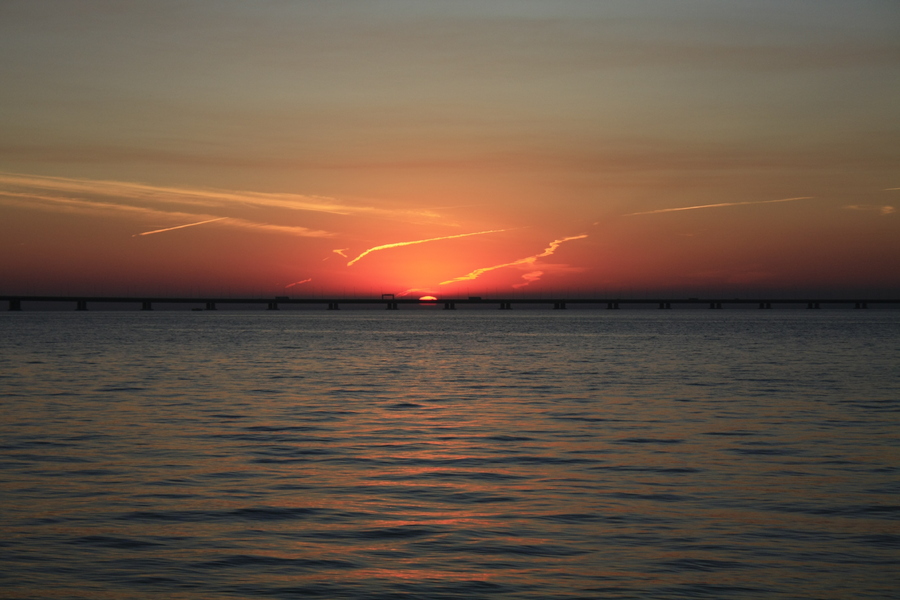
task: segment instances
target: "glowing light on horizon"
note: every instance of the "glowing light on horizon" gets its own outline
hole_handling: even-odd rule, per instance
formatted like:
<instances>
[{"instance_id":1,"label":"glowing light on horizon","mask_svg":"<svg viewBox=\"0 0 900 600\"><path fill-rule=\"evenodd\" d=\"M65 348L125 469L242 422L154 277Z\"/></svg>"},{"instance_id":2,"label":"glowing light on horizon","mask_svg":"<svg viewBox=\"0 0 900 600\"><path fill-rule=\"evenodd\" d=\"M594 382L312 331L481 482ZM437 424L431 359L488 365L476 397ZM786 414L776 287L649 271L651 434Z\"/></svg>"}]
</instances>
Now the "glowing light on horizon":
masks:
<instances>
[{"instance_id":1,"label":"glowing light on horizon","mask_svg":"<svg viewBox=\"0 0 900 600\"><path fill-rule=\"evenodd\" d=\"M693 210L709 208L716 208L736 206L762 204L790 202L794 201L811 199L814 197L795 197L793 198L779 199L775 200L755 201L742 202L722 203L663 209L630 213L622 216L634 216Z\"/></svg>"},{"instance_id":2,"label":"glowing light on horizon","mask_svg":"<svg viewBox=\"0 0 900 600\"><path fill-rule=\"evenodd\" d=\"M430 290L426 288L411 288L401 292L394 295L397 297L404 297L408 295L413 293L417 293L430 292Z\"/></svg>"},{"instance_id":3,"label":"glowing light on horizon","mask_svg":"<svg viewBox=\"0 0 900 600\"><path fill-rule=\"evenodd\" d=\"M181 229L224 220L229 217L220 217L216 218L182 225L135 234L131 237L145 236L165 232Z\"/></svg>"},{"instance_id":4,"label":"glowing light on horizon","mask_svg":"<svg viewBox=\"0 0 900 600\"><path fill-rule=\"evenodd\" d=\"M537 259L549 256L555 253L556 249L565 242L587 238L587 234L568 237L552 241L543 252L535 255L514 261L509 263L476 269L466 275L442 282L438 285L446 285L463 281L473 280L485 273L503 268L524 265L534 265ZM513 287L522 287L540 279L544 271L533 271L523 276L526 281Z\"/></svg>"},{"instance_id":5,"label":"glowing light on horizon","mask_svg":"<svg viewBox=\"0 0 900 600\"><path fill-rule=\"evenodd\" d=\"M348 267L352 265L370 253L387 249L444 240L460 238L491 233L499 233L507 230L490 230L478 232L452 235L434 238L381 245L366 250L352 260L347 263Z\"/></svg>"},{"instance_id":6,"label":"glowing light on horizon","mask_svg":"<svg viewBox=\"0 0 900 600\"><path fill-rule=\"evenodd\" d=\"M421 301L431 302L435 302L439 299L437 297L429 295L425 296L423 296L418 299Z\"/></svg>"}]
</instances>

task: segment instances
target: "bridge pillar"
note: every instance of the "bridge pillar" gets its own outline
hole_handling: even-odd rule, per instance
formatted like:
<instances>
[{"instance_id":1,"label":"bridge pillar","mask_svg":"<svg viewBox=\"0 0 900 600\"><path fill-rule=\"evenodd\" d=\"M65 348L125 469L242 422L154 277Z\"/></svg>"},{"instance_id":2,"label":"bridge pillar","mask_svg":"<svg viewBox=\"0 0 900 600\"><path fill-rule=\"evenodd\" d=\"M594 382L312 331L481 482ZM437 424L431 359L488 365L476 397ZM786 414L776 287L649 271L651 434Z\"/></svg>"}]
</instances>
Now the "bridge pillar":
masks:
<instances>
[{"instance_id":1,"label":"bridge pillar","mask_svg":"<svg viewBox=\"0 0 900 600\"><path fill-rule=\"evenodd\" d=\"M152 303L149 301L142 301L142 305L141 310L144 311L148 311L152 310Z\"/></svg>"},{"instance_id":2,"label":"bridge pillar","mask_svg":"<svg viewBox=\"0 0 900 600\"><path fill-rule=\"evenodd\" d=\"M339 310L339 306L337 302L332 302L328 303L328 310Z\"/></svg>"},{"instance_id":3,"label":"bridge pillar","mask_svg":"<svg viewBox=\"0 0 900 600\"><path fill-rule=\"evenodd\" d=\"M444 310L455 310L455 303L453 302L445 302L444 305Z\"/></svg>"},{"instance_id":4,"label":"bridge pillar","mask_svg":"<svg viewBox=\"0 0 900 600\"><path fill-rule=\"evenodd\" d=\"M553 308L556 309L566 309L566 303L564 302L555 302Z\"/></svg>"},{"instance_id":5,"label":"bridge pillar","mask_svg":"<svg viewBox=\"0 0 900 600\"><path fill-rule=\"evenodd\" d=\"M722 309L722 304L721 302L717 302L716 305L716 309Z\"/></svg>"},{"instance_id":6,"label":"bridge pillar","mask_svg":"<svg viewBox=\"0 0 900 600\"><path fill-rule=\"evenodd\" d=\"M267 310L279 310L279 307L277 302L268 302Z\"/></svg>"},{"instance_id":7,"label":"bridge pillar","mask_svg":"<svg viewBox=\"0 0 900 600\"><path fill-rule=\"evenodd\" d=\"M205 304L205 309L208 310L217 310L216 305L216 303L211 301L207 301Z\"/></svg>"},{"instance_id":8,"label":"bridge pillar","mask_svg":"<svg viewBox=\"0 0 900 600\"><path fill-rule=\"evenodd\" d=\"M771 309L772 307L771 303L767 302L765 308L767 309Z\"/></svg>"},{"instance_id":9,"label":"bridge pillar","mask_svg":"<svg viewBox=\"0 0 900 600\"><path fill-rule=\"evenodd\" d=\"M659 305L659 309L663 309L665 308L665 304L664 302L660 302Z\"/></svg>"},{"instance_id":10,"label":"bridge pillar","mask_svg":"<svg viewBox=\"0 0 900 600\"><path fill-rule=\"evenodd\" d=\"M863 309L867 309L867 304L866 302L862 302L862 304L861 308Z\"/></svg>"},{"instance_id":11,"label":"bridge pillar","mask_svg":"<svg viewBox=\"0 0 900 600\"><path fill-rule=\"evenodd\" d=\"M398 310L400 305L396 302L388 302L387 305L387 310ZM335 305L336 307L336 302Z\"/></svg>"},{"instance_id":12,"label":"bridge pillar","mask_svg":"<svg viewBox=\"0 0 900 600\"><path fill-rule=\"evenodd\" d=\"M665 308L667 309L671 309L671 304L670 302L666 302L665 304Z\"/></svg>"},{"instance_id":13,"label":"bridge pillar","mask_svg":"<svg viewBox=\"0 0 900 600\"><path fill-rule=\"evenodd\" d=\"M765 303L761 302L760 301L758 309L764 309L765 307Z\"/></svg>"},{"instance_id":14,"label":"bridge pillar","mask_svg":"<svg viewBox=\"0 0 900 600\"><path fill-rule=\"evenodd\" d=\"M500 310L511 310L511 303L509 302L501 302L500 305Z\"/></svg>"},{"instance_id":15,"label":"bridge pillar","mask_svg":"<svg viewBox=\"0 0 900 600\"><path fill-rule=\"evenodd\" d=\"M17 299L10 299L9 302L9 311L20 311L22 310L21 305L21 300Z\"/></svg>"},{"instance_id":16,"label":"bridge pillar","mask_svg":"<svg viewBox=\"0 0 900 600\"><path fill-rule=\"evenodd\" d=\"M87 309L87 304L86 300L77 300L76 306L76 310L79 311L86 311Z\"/></svg>"},{"instance_id":17,"label":"bridge pillar","mask_svg":"<svg viewBox=\"0 0 900 600\"><path fill-rule=\"evenodd\" d=\"M715 309L715 304L714 302L710 302L709 307L711 309Z\"/></svg>"}]
</instances>

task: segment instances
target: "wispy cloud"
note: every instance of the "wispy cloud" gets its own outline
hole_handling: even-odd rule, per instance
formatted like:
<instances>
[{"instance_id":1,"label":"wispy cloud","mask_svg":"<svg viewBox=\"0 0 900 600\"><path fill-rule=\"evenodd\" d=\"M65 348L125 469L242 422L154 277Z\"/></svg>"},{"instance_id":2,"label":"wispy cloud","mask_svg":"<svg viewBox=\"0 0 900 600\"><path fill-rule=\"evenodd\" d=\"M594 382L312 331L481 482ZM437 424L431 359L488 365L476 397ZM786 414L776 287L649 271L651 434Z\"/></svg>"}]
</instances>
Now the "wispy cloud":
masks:
<instances>
[{"instance_id":1,"label":"wispy cloud","mask_svg":"<svg viewBox=\"0 0 900 600\"><path fill-rule=\"evenodd\" d=\"M438 285L446 285L463 281L473 280L488 272L509 267L516 267L524 265L533 266L539 258L543 258L552 255L564 243L575 240L587 238L587 234L568 237L552 241L543 252L508 263L476 269L466 275L442 282ZM543 271L533 271L523 276L526 281L513 287L522 287L540 279L543 274Z\"/></svg>"},{"instance_id":2,"label":"wispy cloud","mask_svg":"<svg viewBox=\"0 0 900 600\"><path fill-rule=\"evenodd\" d=\"M200 215L193 213L174 211L166 211L139 206L87 200L52 195L0 190L0 202L33 209L62 212L109 215L119 213L128 213L134 217L175 218L182 220L189 218L212 217L212 215Z\"/></svg>"},{"instance_id":3,"label":"wispy cloud","mask_svg":"<svg viewBox=\"0 0 900 600\"><path fill-rule=\"evenodd\" d=\"M396 217L412 217L437 219L441 215L429 210L413 210L354 205L339 202L333 198L289 193L266 193L262 192L163 186L155 186L141 183L28 175L11 173L0 173L0 185L35 190L49 190L61 193L115 197L117 201L170 204L182 204L215 207L240 206L245 207L272 208L327 213L339 215L362 215Z\"/></svg>"},{"instance_id":4,"label":"wispy cloud","mask_svg":"<svg viewBox=\"0 0 900 600\"><path fill-rule=\"evenodd\" d=\"M630 213L622 216L633 216L655 214L693 210L747 205L766 204L790 202L810 199L814 197L796 197L774 200L739 202L721 203L714 204L701 205L663 209Z\"/></svg>"},{"instance_id":5,"label":"wispy cloud","mask_svg":"<svg viewBox=\"0 0 900 600\"><path fill-rule=\"evenodd\" d=\"M171 211L110 201L89 200L53 195L0 190L0 202L33 209L84 214L109 216L119 214L147 220L151 218L157 220L176 220L200 219L200 221L187 224L140 233L133 236L134 237L197 225L221 220L223 225L250 230L265 230L303 237L334 237L333 233L321 230L315 230L300 226L284 226L231 217L217 217L213 215L180 211Z\"/></svg>"},{"instance_id":6,"label":"wispy cloud","mask_svg":"<svg viewBox=\"0 0 900 600\"><path fill-rule=\"evenodd\" d=\"M208 223L220 221L228 218L226 216L217 218L181 225L167 228L144 232L133 235L132 237L144 236L166 232L191 227L201 225Z\"/></svg>"},{"instance_id":7,"label":"wispy cloud","mask_svg":"<svg viewBox=\"0 0 900 600\"><path fill-rule=\"evenodd\" d=\"M382 250L436 241L453 239L485 234L502 232L507 230L490 230L484 231L425 239L419 240L393 243L377 246L366 250L352 260L347 263L347 266L351 266L358 261L370 253Z\"/></svg>"},{"instance_id":8,"label":"wispy cloud","mask_svg":"<svg viewBox=\"0 0 900 600\"><path fill-rule=\"evenodd\" d=\"M889 215L895 213L895 207L888 205L871 205L868 204L864 205L847 205L842 208L849 210L870 211L878 212L882 215Z\"/></svg>"},{"instance_id":9,"label":"wispy cloud","mask_svg":"<svg viewBox=\"0 0 900 600\"><path fill-rule=\"evenodd\" d=\"M299 285L307 283L312 281L312 278L308 278L303 280L295 282L285 285L285 289Z\"/></svg>"},{"instance_id":10,"label":"wispy cloud","mask_svg":"<svg viewBox=\"0 0 900 600\"><path fill-rule=\"evenodd\" d=\"M326 238L335 237L336 234L328 231L320 230L315 230L301 226L291 226L257 222L238 218L233 218L229 217L224 224L250 230L267 231L301 237Z\"/></svg>"},{"instance_id":11,"label":"wispy cloud","mask_svg":"<svg viewBox=\"0 0 900 600\"><path fill-rule=\"evenodd\" d=\"M333 252L344 258L348 258L345 252L350 249L348 248L345 248L341 249L334 249Z\"/></svg>"},{"instance_id":12,"label":"wispy cloud","mask_svg":"<svg viewBox=\"0 0 900 600\"><path fill-rule=\"evenodd\" d=\"M526 287L532 283L540 280L544 273L544 272L539 270L524 274L522 278L524 282L517 284L513 285L512 287L517 289L522 287Z\"/></svg>"}]
</instances>

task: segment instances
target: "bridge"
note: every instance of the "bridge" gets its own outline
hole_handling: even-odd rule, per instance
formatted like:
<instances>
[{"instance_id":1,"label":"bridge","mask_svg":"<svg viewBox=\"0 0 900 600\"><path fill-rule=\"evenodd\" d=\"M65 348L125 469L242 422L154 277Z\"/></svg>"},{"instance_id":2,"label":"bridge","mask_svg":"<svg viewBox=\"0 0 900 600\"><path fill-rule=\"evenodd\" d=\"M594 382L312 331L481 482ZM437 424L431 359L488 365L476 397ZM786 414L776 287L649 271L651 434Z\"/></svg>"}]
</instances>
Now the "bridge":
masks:
<instances>
[{"instance_id":1,"label":"bridge","mask_svg":"<svg viewBox=\"0 0 900 600\"><path fill-rule=\"evenodd\" d=\"M0 302L6 301L10 311L22 311L24 303L68 303L76 310L85 312L90 304L130 304L145 311L152 310L154 305L168 304L193 305L192 310L211 310L239 305L262 305L268 310L278 310L281 305L315 305L332 310L339 310L341 306L366 305L384 305L387 310L400 310L401 306L443 306L443 310L454 310L460 305L494 306L501 310L512 310L514 306L537 305L559 310L578 305L615 310L630 306L654 306L664 310L675 307L704 306L710 309L722 309L726 307L755 307L761 309L804 305L807 309L819 309L823 307L865 309L875 305L891 308L900 308L900 298L882 299L858 297L836 298L813 297L799 298L721 298L717 297L703 298L694 297L684 298L668 297L640 298L584 297L579 298L561 297L533 298L489 297L445 298L433 300L421 300L417 298L395 298L389 293L378 298L343 297L294 298L286 296L264 297L231 297L99 296L0 295Z\"/></svg>"}]
</instances>

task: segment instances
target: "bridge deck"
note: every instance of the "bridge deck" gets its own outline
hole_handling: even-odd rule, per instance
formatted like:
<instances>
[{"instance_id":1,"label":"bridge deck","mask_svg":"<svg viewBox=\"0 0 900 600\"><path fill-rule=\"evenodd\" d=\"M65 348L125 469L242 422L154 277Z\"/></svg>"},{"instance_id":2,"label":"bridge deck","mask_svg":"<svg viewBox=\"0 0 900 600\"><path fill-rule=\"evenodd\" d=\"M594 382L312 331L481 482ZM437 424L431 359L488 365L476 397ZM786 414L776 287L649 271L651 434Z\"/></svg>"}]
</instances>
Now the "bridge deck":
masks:
<instances>
[{"instance_id":1,"label":"bridge deck","mask_svg":"<svg viewBox=\"0 0 900 600\"><path fill-rule=\"evenodd\" d=\"M600 308L618 308L623 305L656 305L660 308L670 308L674 306L706 305L712 308L720 308L724 305L742 305L769 308L778 305L805 305L809 308L816 308L824 305L866 308L870 305L900 305L900 299L894 298L851 297L839 298L815 297L793 298L764 297L750 298L689 298L667 297L645 298L585 297L543 297L539 298L499 297L441 298L437 300L427 301L411 298L318 297L314 298L267 297L232 297L210 296L191 297L179 296L127 296L73 295L58 296L38 295L0 295L0 301L8 301L10 310L20 310L23 302L75 303L78 309L86 311L88 303L120 304L127 303L139 305L146 310L151 309L153 304L172 304L201 305L211 310L218 305L265 305L272 310L281 305L323 305L333 309L343 305L385 305L396 310L401 305L442 305L446 308L454 308L458 305L498 305L502 308L511 309L513 305L551 305L555 308L565 308L569 305L596 305Z\"/></svg>"}]
</instances>

